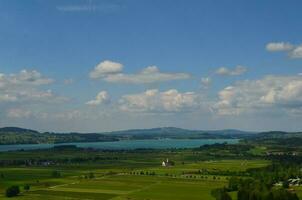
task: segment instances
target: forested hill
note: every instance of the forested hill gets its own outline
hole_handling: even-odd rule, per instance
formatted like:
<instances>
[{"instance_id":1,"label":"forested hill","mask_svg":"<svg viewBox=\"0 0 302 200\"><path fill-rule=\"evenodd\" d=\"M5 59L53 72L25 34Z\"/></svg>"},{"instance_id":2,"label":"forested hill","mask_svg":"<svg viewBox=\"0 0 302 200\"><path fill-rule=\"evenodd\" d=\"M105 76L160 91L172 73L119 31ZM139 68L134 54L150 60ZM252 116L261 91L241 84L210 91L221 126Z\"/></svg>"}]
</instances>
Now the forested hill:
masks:
<instances>
[{"instance_id":1,"label":"forested hill","mask_svg":"<svg viewBox=\"0 0 302 200\"><path fill-rule=\"evenodd\" d=\"M0 128L0 133L5 133L9 132L14 133L12 132L17 133L39 133L39 132L34 130L21 128L17 127L3 127L5 128Z\"/></svg>"},{"instance_id":2,"label":"forested hill","mask_svg":"<svg viewBox=\"0 0 302 200\"><path fill-rule=\"evenodd\" d=\"M141 129L135 129L129 130L117 131L106 133L112 135L125 138L138 139L154 139L163 138L186 139L192 139L209 138L207 139L216 138L240 138L247 137L253 135L253 133L252 132L248 132L237 130L233 130L229 129L225 130L191 130L172 127L163 127L163 128Z\"/></svg>"},{"instance_id":3,"label":"forested hill","mask_svg":"<svg viewBox=\"0 0 302 200\"><path fill-rule=\"evenodd\" d=\"M171 127L160 128L146 129L139 129L119 131L102 133L59 133L47 132L41 133L37 131L33 130L20 128L16 127L7 127L3 128L0 128L0 144L28 144L51 143L58 143L81 142L86 142L109 141L127 140L142 139L162 139L166 138L175 139L221 139L244 138L249 137L255 133L241 131L237 130L218 130L212 131L194 130L190 130Z\"/></svg>"},{"instance_id":4,"label":"forested hill","mask_svg":"<svg viewBox=\"0 0 302 200\"><path fill-rule=\"evenodd\" d=\"M257 134L253 137L247 138L249 139L244 141L251 144L263 145L278 146L292 148L300 148L302 143L302 132L292 132L274 131L270 131L268 132L262 132Z\"/></svg>"},{"instance_id":5,"label":"forested hill","mask_svg":"<svg viewBox=\"0 0 302 200\"><path fill-rule=\"evenodd\" d=\"M72 133L48 133L50 132L41 133L37 131L26 129L19 128L15 127L6 127L4 128L0 128L0 144L29 144L52 143L57 143L80 142L84 142L107 141L114 141L118 140L117 138L109 135L92 133L88 134Z\"/></svg>"},{"instance_id":6,"label":"forested hill","mask_svg":"<svg viewBox=\"0 0 302 200\"><path fill-rule=\"evenodd\" d=\"M294 138L302 138L302 132L292 132L276 131L270 131L266 132L262 132L256 135L255 139L276 139L281 138L279 139Z\"/></svg>"}]
</instances>

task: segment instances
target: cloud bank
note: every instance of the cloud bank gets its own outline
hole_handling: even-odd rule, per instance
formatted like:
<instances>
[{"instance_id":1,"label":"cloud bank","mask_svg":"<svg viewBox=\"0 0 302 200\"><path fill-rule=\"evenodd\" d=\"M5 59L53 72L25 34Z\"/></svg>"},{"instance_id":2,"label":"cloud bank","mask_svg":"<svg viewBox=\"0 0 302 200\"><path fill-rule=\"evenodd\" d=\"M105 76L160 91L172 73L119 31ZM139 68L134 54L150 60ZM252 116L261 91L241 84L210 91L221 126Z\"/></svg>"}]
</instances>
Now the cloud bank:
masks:
<instances>
[{"instance_id":1,"label":"cloud bank","mask_svg":"<svg viewBox=\"0 0 302 200\"><path fill-rule=\"evenodd\" d=\"M111 61L106 60L98 64L90 73L90 78L95 79L99 79L103 80L107 82L116 83L141 84L145 84L158 82L162 82L176 80L182 80L191 78L191 75L186 73L168 73L160 72L159 68L156 66L149 66L143 69L139 72L134 74L126 74L122 72L123 70L123 65L119 63Z\"/></svg>"},{"instance_id":2,"label":"cloud bank","mask_svg":"<svg viewBox=\"0 0 302 200\"><path fill-rule=\"evenodd\" d=\"M278 52L282 51L287 52L288 56L289 57L295 59L301 59L302 57L302 45L294 45L288 42L271 42L266 45L266 50L270 52Z\"/></svg>"},{"instance_id":3,"label":"cloud bank","mask_svg":"<svg viewBox=\"0 0 302 200\"><path fill-rule=\"evenodd\" d=\"M241 66L239 65L232 69L225 67L221 67L216 70L215 73L219 75L228 76L238 76L243 74L247 71L247 67Z\"/></svg>"},{"instance_id":4,"label":"cloud bank","mask_svg":"<svg viewBox=\"0 0 302 200\"><path fill-rule=\"evenodd\" d=\"M261 112L266 109L270 109L270 112L283 110L288 113L298 112L302 110L302 76L275 76L271 75L258 80L250 80L240 81L233 85L227 87L220 91L218 95L220 99L213 106L214 110L216 110L218 114L225 115L238 115L242 113L246 113Z\"/></svg>"},{"instance_id":5,"label":"cloud bank","mask_svg":"<svg viewBox=\"0 0 302 200\"><path fill-rule=\"evenodd\" d=\"M120 102L120 108L122 111L133 112L157 113L167 112L169 113L178 112L186 112L198 107L199 103L199 99L198 95L194 92L187 92L181 93L175 89L171 89L166 91L161 92L156 89L146 90L145 92L136 94L125 95L121 98Z\"/></svg>"}]
</instances>

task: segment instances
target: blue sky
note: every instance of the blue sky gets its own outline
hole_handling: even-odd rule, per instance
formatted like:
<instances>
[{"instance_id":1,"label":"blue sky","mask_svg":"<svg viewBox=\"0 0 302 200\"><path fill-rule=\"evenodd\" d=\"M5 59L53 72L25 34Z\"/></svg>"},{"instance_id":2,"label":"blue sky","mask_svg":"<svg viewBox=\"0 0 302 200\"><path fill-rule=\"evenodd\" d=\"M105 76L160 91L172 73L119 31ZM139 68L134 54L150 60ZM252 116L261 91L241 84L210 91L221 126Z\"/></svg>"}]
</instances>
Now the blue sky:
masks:
<instances>
[{"instance_id":1,"label":"blue sky","mask_svg":"<svg viewBox=\"0 0 302 200\"><path fill-rule=\"evenodd\" d=\"M302 26L300 9L302 5L301 1L227 1L141 0L106 1L100 0L55 1L35 0L22 1L18 0L0 0L0 126L21 126L40 130L59 131L105 131L135 128L146 128L162 126L175 126L194 129L211 129L234 128L249 130L301 130L302 100L302 78L301 74L302 55L301 36Z\"/></svg>"}]
</instances>

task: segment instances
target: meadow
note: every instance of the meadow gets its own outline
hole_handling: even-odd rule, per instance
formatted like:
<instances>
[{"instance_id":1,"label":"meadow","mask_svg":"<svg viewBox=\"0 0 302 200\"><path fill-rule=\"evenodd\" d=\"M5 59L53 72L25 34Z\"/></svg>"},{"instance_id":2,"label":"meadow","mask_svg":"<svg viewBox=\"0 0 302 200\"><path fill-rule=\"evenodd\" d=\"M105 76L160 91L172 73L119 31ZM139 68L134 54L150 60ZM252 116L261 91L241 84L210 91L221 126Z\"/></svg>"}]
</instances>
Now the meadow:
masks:
<instances>
[{"instance_id":1,"label":"meadow","mask_svg":"<svg viewBox=\"0 0 302 200\"><path fill-rule=\"evenodd\" d=\"M7 199L4 195L4 189L11 185L19 185L22 191L21 195L9 199L27 200L44 199L46 200L51 199L78 199L105 200L109 199L116 200L139 200L148 199L161 200L174 199L178 200L185 199L197 200L206 199L212 200L211 191L216 188L220 188L227 185L228 176L201 175L197 173L201 170L216 171L245 171L250 168L254 168L266 166L271 162L263 160L217 160L176 162L175 166L166 167L162 167L160 162L147 165L139 160L133 160L119 169L113 162L111 169L108 163L104 166L100 165L93 165L89 167L82 166L74 167L59 166L37 167L14 167L0 168L0 173L4 175L1 180L0 185L0 199ZM28 191L23 191L22 186L28 184L32 188ZM60 177L53 177L51 173L55 170L60 173ZM87 178L88 174L93 174L93 178Z\"/></svg>"}]
</instances>

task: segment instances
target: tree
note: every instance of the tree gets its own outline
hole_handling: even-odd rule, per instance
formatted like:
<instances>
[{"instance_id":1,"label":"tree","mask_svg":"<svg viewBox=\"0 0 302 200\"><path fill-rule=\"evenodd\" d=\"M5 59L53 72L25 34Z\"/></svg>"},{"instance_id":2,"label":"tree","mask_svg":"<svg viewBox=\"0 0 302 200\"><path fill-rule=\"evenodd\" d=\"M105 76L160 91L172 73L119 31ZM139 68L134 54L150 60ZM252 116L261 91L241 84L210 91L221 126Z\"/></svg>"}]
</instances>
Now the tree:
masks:
<instances>
[{"instance_id":1,"label":"tree","mask_svg":"<svg viewBox=\"0 0 302 200\"><path fill-rule=\"evenodd\" d=\"M51 175L52 175L53 178L57 178L61 177L61 175L59 171L53 171Z\"/></svg>"},{"instance_id":2,"label":"tree","mask_svg":"<svg viewBox=\"0 0 302 200\"><path fill-rule=\"evenodd\" d=\"M23 188L25 191L29 191L30 189L30 185L26 184L26 186L25 184Z\"/></svg>"},{"instance_id":3,"label":"tree","mask_svg":"<svg viewBox=\"0 0 302 200\"><path fill-rule=\"evenodd\" d=\"M96 178L95 177L94 173L90 172L88 176L89 180L90 179Z\"/></svg>"},{"instance_id":4,"label":"tree","mask_svg":"<svg viewBox=\"0 0 302 200\"><path fill-rule=\"evenodd\" d=\"M12 186L6 189L6 197L12 197L17 196L20 192L19 186Z\"/></svg>"},{"instance_id":5,"label":"tree","mask_svg":"<svg viewBox=\"0 0 302 200\"><path fill-rule=\"evenodd\" d=\"M211 195L217 200L232 200L231 196L228 193L226 188L222 188L220 189L215 189L211 191Z\"/></svg>"},{"instance_id":6,"label":"tree","mask_svg":"<svg viewBox=\"0 0 302 200\"><path fill-rule=\"evenodd\" d=\"M289 188L289 181L287 180L282 182L284 183L282 184L283 188L287 188L285 189Z\"/></svg>"},{"instance_id":7,"label":"tree","mask_svg":"<svg viewBox=\"0 0 302 200\"><path fill-rule=\"evenodd\" d=\"M219 200L232 200L231 196L224 190L221 194L221 196Z\"/></svg>"},{"instance_id":8,"label":"tree","mask_svg":"<svg viewBox=\"0 0 302 200\"><path fill-rule=\"evenodd\" d=\"M238 188L240 181L237 177L231 177L229 180L228 188L230 191L234 191L238 190Z\"/></svg>"},{"instance_id":9,"label":"tree","mask_svg":"<svg viewBox=\"0 0 302 200\"><path fill-rule=\"evenodd\" d=\"M249 191L245 189L242 188L238 190L237 197L238 200L248 200L249 198Z\"/></svg>"}]
</instances>

